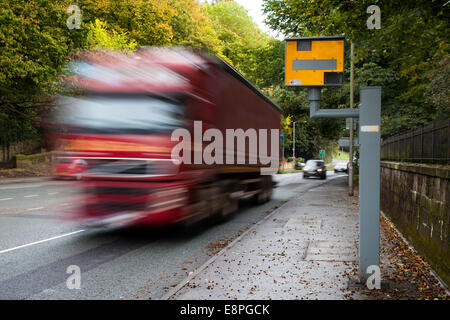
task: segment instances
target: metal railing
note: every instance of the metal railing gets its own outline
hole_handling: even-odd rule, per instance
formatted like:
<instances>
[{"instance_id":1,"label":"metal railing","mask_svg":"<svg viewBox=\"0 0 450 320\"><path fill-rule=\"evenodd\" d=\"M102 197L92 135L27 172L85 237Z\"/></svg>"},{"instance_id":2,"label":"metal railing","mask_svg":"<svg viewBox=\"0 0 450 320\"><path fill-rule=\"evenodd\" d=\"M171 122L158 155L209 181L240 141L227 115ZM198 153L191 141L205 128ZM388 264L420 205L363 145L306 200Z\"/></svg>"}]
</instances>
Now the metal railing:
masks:
<instances>
[{"instance_id":1,"label":"metal railing","mask_svg":"<svg viewBox=\"0 0 450 320\"><path fill-rule=\"evenodd\" d=\"M450 164L450 119L441 121L435 121L425 126L382 140L381 145L381 160L409 162L445 164Z\"/></svg>"}]
</instances>

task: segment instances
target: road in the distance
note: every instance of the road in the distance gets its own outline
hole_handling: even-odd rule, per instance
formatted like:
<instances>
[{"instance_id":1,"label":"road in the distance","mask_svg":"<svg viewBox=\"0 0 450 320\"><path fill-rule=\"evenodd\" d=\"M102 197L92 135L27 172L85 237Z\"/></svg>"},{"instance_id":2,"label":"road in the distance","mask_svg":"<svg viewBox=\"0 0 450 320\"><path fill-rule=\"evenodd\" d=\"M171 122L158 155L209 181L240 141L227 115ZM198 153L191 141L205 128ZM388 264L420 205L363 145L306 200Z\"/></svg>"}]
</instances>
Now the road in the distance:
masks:
<instances>
[{"instance_id":1,"label":"road in the distance","mask_svg":"<svg viewBox=\"0 0 450 320\"><path fill-rule=\"evenodd\" d=\"M244 205L232 220L221 224L210 224L193 233L181 233L173 229L163 229L129 230L110 231L99 229L84 229L74 222L62 219L64 210L79 201L79 191L69 182L62 181L4 184L0 185L0 299L157 299L163 296L168 290L186 277L189 273L203 264L227 241L235 237L261 219L286 200L300 192L323 182L317 179L303 180L301 172L274 176L278 184L271 201L259 206ZM69 276L66 272L69 265L78 265L81 271L81 289L67 289L66 281ZM329 171L328 176L330 180L335 177L334 173Z\"/></svg>"}]
</instances>

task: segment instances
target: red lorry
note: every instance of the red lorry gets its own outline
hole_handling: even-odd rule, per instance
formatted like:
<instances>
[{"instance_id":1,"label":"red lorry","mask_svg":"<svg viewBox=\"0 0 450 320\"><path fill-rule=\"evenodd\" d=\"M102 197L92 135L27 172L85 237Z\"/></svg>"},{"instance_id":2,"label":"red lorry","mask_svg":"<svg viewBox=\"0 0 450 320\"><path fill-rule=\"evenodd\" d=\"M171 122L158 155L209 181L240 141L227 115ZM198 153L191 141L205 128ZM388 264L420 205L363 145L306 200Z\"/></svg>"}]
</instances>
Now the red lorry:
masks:
<instances>
[{"instance_id":1,"label":"red lorry","mask_svg":"<svg viewBox=\"0 0 450 320\"><path fill-rule=\"evenodd\" d=\"M84 199L79 205L75 215L88 225L164 225L172 223L190 223L212 215L225 219L238 209L240 198L252 198L261 204L271 197L273 185L270 175L260 173L267 167L278 169L279 149L280 108L224 61L183 48L162 48L148 47L131 54L104 52L86 52L79 54L70 67L71 73L65 77L65 84L71 93L59 97L57 107L51 125L54 147L55 163L64 159L83 159L88 164L81 181ZM173 134L179 129L190 134L193 140L185 143L176 160L173 155L174 148L181 143L180 137ZM198 158L211 142L219 143L209 155L218 161L213 162ZM228 130L235 130L236 136L231 136L233 141L220 144L219 132L227 137ZM216 129L214 138L202 136L210 129ZM252 132L260 133L257 143Z\"/></svg>"}]
</instances>

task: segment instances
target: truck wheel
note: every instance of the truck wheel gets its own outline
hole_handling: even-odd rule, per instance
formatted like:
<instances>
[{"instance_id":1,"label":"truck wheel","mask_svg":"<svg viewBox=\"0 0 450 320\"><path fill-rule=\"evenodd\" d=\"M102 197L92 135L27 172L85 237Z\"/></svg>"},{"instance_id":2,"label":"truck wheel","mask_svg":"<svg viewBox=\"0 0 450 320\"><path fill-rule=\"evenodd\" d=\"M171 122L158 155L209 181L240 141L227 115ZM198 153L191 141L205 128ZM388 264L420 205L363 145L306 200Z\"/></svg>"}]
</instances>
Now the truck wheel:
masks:
<instances>
[{"instance_id":1,"label":"truck wheel","mask_svg":"<svg viewBox=\"0 0 450 320\"><path fill-rule=\"evenodd\" d=\"M262 179L260 185L261 192L255 195L254 199L257 204L261 204L266 202L270 200L272 195L273 189L273 185L272 181L271 176L262 176L261 179Z\"/></svg>"},{"instance_id":2,"label":"truck wheel","mask_svg":"<svg viewBox=\"0 0 450 320\"><path fill-rule=\"evenodd\" d=\"M239 207L238 200L236 199L228 199L227 203L226 203L220 211L219 214L219 220L223 222L228 221L230 220L237 211Z\"/></svg>"},{"instance_id":3,"label":"truck wheel","mask_svg":"<svg viewBox=\"0 0 450 320\"><path fill-rule=\"evenodd\" d=\"M232 195L237 189L235 181L231 180L226 180L222 182L222 192L224 196L223 199L223 205L221 209L218 213L218 217L220 221L229 221L238 210L239 206L239 201L237 198L233 198Z\"/></svg>"},{"instance_id":4,"label":"truck wheel","mask_svg":"<svg viewBox=\"0 0 450 320\"><path fill-rule=\"evenodd\" d=\"M266 180L267 186L267 200L265 201L270 201L272 199L274 183L272 179L272 176L267 176L267 182Z\"/></svg>"},{"instance_id":5,"label":"truck wheel","mask_svg":"<svg viewBox=\"0 0 450 320\"><path fill-rule=\"evenodd\" d=\"M198 227L204 224L208 218L212 216L214 212L218 207L218 198L219 188L212 184L203 184L198 186L195 192L192 200L193 204L193 214L181 223L183 227L186 231L191 229L195 231Z\"/></svg>"}]
</instances>

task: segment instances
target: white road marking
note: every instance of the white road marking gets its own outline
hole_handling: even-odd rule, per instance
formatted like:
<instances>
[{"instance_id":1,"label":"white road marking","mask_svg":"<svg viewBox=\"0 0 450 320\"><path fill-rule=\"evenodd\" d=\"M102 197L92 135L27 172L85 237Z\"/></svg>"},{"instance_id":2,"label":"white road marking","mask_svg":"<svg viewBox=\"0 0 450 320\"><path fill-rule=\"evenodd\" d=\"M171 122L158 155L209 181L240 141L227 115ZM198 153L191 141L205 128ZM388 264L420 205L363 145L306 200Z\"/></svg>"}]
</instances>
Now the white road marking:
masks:
<instances>
[{"instance_id":1,"label":"white road marking","mask_svg":"<svg viewBox=\"0 0 450 320\"><path fill-rule=\"evenodd\" d=\"M54 195L60 193L58 192L49 192L48 195Z\"/></svg>"},{"instance_id":2,"label":"white road marking","mask_svg":"<svg viewBox=\"0 0 450 320\"><path fill-rule=\"evenodd\" d=\"M27 211L38 210L46 208L44 207L34 207L36 208L31 208L27 209Z\"/></svg>"},{"instance_id":3,"label":"white road marking","mask_svg":"<svg viewBox=\"0 0 450 320\"><path fill-rule=\"evenodd\" d=\"M25 195L27 196L23 196L27 198L32 197L36 197L39 195Z\"/></svg>"},{"instance_id":4,"label":"white road marking","mask_svg":"<svg viewBox=\"0 0 450 320\"><path fill-rule=\"evenodd\" d=\"M12 251L30 246L46 242L57 239L65 237L79 233L84 231L86 230L82 229L77 231L76 231L65 234L64 234L50 238L34 242L19 246L4 250L0 251L0 254L6 253Z\"/></svg>"},{"instance_id":5,"label":"white road marking","mask_svg":"<svg viewBox=\"0 0 450 320\"><path fill-rule=\"evenodd\" d=\"M0 190L10 190L19 189L30 188L41 187L42 185L43 184L38 184L36 185L31 185L17 186L13 187L9 186L0 187Z\"/></svg>"},{"instance_id":6,"label":"white road marking","mask_svg":"<svg viewBox=\"0 0 450 320\"><path fill-rule=\"evenodd\" d=\"M2 198L4 199L0 199L0 201L12 200L14 198Z\"/></svg>"}]
</instances>

